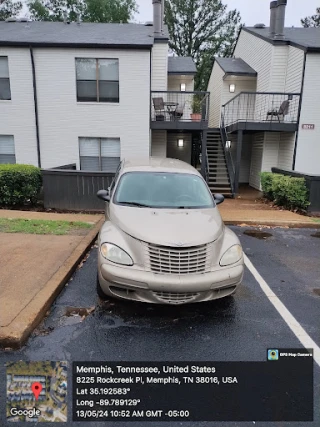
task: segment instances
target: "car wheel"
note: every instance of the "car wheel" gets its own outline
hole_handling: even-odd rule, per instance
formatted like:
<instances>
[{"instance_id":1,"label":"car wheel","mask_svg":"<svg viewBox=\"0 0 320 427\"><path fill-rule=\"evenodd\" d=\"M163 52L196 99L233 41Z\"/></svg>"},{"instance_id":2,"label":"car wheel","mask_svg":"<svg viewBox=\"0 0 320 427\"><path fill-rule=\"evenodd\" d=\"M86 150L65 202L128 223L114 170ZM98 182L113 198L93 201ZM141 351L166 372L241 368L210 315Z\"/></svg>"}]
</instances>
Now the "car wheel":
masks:
<instances>
[{"instance_id":1,"label":"car wheel","mask_svg":"<svg viewBox=\"0 0 320 427\"><path fill-rule=\"evenodd\" d=\"M97 293L99 297L103 300L107 300L108 298L108 296L104 293L102 289L99 281L99 276L97 272L96 287Z\"/></svg>"}]
</instances>

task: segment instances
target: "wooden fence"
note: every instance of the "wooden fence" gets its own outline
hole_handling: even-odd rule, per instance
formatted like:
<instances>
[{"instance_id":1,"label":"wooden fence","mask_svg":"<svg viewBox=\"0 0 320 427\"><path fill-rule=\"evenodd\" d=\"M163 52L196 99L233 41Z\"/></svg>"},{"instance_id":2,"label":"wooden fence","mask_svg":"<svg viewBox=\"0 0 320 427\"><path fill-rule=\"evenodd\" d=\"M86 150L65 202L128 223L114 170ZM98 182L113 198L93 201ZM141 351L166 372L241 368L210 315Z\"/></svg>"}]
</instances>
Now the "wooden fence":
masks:
<instances>
[{"instance_id":1,"label":"wooden fence","mask_svg":"<svg viewBox=\"0 0 320 427\"><path fill-rule=\"evenodd\" d=\"M98 190L107 189L110 185L114 176L112 173L83 171L79 170L65 169L65 165L58 168L42 170L43 188L44 207L59 210L82 211L102 211L105 207L105 202L97 198L96 194ZM73 165L67 165L71 167Z\"/></svg>"}]
</instances>

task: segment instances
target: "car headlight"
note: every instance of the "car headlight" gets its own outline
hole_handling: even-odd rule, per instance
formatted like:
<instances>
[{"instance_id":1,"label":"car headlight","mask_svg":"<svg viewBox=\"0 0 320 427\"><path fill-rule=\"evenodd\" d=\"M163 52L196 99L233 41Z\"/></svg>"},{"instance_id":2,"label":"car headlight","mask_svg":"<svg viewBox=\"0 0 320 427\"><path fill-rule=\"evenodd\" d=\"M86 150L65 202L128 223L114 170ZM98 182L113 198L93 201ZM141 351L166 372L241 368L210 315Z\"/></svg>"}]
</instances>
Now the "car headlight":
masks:
<instances>
[{"instance_id":1,"label":"car headlight","mask_svg":"<svg viewBox=\"0 0 320 427\"><path fill-rule=\"evenodd\" d=\"M235 245L231 247L223 254L223 255L220 260L220 266L227 266L233 264L237 262L241 259L243 254L241 245Z\"/></svg>"},{"instance_id":2,"label":"car headlight","mask_svg":"<svg viewBox=\"0 0 320 427\"><path fill-rule=\"evenodd\" d=\"M127 265L129 266L133 265L133 261L132 259L124 250L117 246L113 244L109 243L103 243L100 248L102 256L106 259L112 262L123 265Z\"/></svg>"}]
</instances>

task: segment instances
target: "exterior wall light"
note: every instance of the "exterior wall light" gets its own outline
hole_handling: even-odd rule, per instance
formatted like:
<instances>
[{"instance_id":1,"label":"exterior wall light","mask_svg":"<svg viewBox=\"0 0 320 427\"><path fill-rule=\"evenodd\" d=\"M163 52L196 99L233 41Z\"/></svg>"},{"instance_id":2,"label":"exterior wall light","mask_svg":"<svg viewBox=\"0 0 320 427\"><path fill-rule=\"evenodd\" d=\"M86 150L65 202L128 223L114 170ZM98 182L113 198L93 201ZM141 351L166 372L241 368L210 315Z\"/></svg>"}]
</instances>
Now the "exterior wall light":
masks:
<instances>
[{"instance_id":1,"label":"exterior wall light","mask_svg":"<svg viewBox=\"0 0 320 427\"><path fill-rule=\"evenodd\" d=\"M230 93L234 93L236 88L236 85L235 84L231 84L230 83L229 88Z\"/></svg>"},{"instance_id":2,"label":"exterior wall light","mask_svg":"<svg viewBox=\"0 0 320 427\"><path fill-rule=\"evenodd\" d=\"M178 141L178 146L179 148L183 148L184 146L184 139L183 138L179 138Z\"/></svg>"},{"instance_id":3,"label":"exterior wall light","mask_svg":"<svg viewBox=\"0 0 320 427\"><path fill-rule=\"evenodd\" d=\"M185 83L181 83L180 86L180 90L182 91L186 91L186 84Z\"/></svg>"},{"instance_id":4,"label":"exterior wall light","mask_svg":"<svg viewBox=\"0 0 320 427\"><path fill-rule=\"evenodd\" d=\"M227 143L225 145L226 149L230 149L231 147L231 141L229 140L225 142Z\"/></svg>"}]
</instances>

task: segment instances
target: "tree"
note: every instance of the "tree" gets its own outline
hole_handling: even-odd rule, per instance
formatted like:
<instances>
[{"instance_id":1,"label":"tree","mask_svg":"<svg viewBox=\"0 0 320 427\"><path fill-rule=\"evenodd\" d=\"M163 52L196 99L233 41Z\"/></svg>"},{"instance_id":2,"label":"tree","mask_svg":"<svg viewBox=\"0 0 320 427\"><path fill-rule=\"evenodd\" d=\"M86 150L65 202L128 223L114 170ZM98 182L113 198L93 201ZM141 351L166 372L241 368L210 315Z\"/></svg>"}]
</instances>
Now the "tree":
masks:
<instances>
[{"instance_id":1,"label":"tree","mask_svg":"<svg viewBox=\"0 0 320 427\"><path fill-rule=\"evenodd\" d=\"M65 16L68 21L76 21L79 14L83 22L109 22L114 23L122 21L123 23L127 23L132 18L134 13L137 12L137 5L135 0L30 0L28 4L31 19L38 21L63 21Z\"/></svg>"},{"instance_id":2,"label":"tree","mask_svg":"<svg viewBox=\"0 0 320 427\"><path fill-rule=\"evenodd\" d=\"M316 9L316 14L312 16L302 19L301 22L302 26L306 28L311 27L320 27L320 7Z\"/></svg>"},{"instance_id":3,"label":"tree","mask_svg":"<svg viewBox=\"0 0 320 427\"><path fill-rule=\"evenodd\" d=\"M11 0L0 0L0 21L5 20L10 17L16 17L20 12L23 6L21 2L19 1L15 2Z\"/></svg>"},{"instance_id":4,"label":"tree","mask_svg":"<svg viewBox=\"0 0 320 427\"><path fill-rule=\"evenodd\" d=\"M238 11L234 10L227 12L227 6L223 4L221 0L165 0L165 22L168 26L170 38L169 46L172 51L179 56L191 56L195 62L197 69L197 74L195 78L195 90L206 90L215 56L230 56L232 52L240 26L241 17Z\"/></svg>"}]
</instances>

